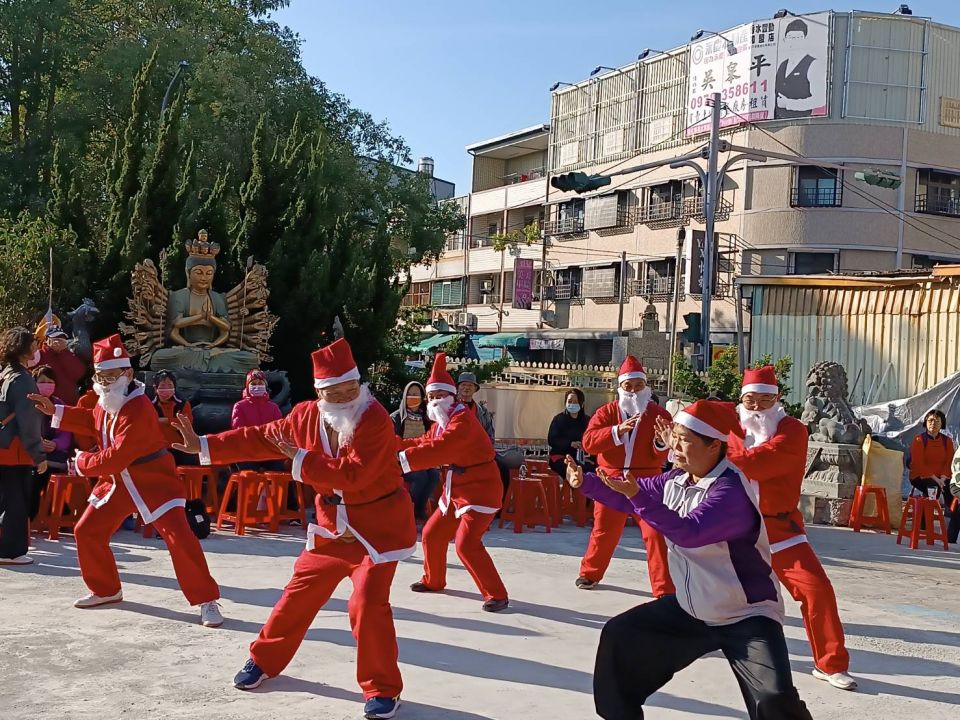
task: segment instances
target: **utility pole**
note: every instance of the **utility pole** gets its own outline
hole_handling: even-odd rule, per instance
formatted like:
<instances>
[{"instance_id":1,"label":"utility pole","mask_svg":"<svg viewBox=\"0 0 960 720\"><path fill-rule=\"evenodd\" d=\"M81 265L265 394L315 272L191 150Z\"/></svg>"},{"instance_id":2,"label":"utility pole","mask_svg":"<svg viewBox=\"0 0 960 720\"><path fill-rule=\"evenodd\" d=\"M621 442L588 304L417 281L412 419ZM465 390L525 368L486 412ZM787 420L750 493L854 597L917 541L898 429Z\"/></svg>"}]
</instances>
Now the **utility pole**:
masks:
<instances>
[{"instance_id":1,"label":"utility pole","mask_svg":"<svg viewBox=\"0 0 960 720\"><path fill-rule=\"evenodd\" d=\"M711 308L713 288L714 229L718 194L718 170L719 136L722 102L720 93L713 93L712 100L711 130L709 144L708 165L704 192L705 235L701 254L702 270L701 288L702 292L701 318L702 336L702 370L708 370L710 363L710 348Z\"/></svg>"},{"instance_id":2,"label":"utility pole","mask_svg":"<svg viewBox=\"0 0 960 720\"><path fill-rule=\"evenodd\" d=\"M677 330L679 310L680 292L684 244L686 235L685 227L681 225L677 231L677 247L674 278L670 347L668 361L668 376L667 399L672 399L674 388L674 378L673 359L677 353L677 346L679 339L679 334Z\"/></svg>"},{"instance_id":3,"label":"utility pole","mask_svg":"<svg viewBox=\"0 0 960 720\"><path fill-rule=\"evenodd\" d=\"M619 298L619 307L618 334L623 336L624 318L624 310L626 277L627 263L626 259L627 254L624 250L621 254L620 269Z\"/></svg>"}]
</instances>

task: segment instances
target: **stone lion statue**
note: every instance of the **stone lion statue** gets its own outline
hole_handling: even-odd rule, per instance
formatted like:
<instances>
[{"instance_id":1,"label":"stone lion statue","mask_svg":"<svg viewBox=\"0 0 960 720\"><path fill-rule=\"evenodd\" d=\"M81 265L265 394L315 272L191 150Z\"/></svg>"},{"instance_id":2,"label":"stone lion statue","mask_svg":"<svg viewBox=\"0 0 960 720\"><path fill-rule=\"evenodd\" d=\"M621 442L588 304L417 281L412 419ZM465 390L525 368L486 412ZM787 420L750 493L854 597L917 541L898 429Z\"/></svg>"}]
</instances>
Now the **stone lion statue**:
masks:
<instances>
[{"instance_id":1,"label":"stone lion statue","mask_svg":"<svg viewBox=\"0 0 960 720\"><path fill-rule=\"evenodd\" d=\"M816 363L811 369L806 380L807 394L801 419L807 426L812 440L821 442L860 445L870 429L864 421L856 417L848 398L848 379L846 371L840 364L830 361Z\"/></svg>"}]
</instances>

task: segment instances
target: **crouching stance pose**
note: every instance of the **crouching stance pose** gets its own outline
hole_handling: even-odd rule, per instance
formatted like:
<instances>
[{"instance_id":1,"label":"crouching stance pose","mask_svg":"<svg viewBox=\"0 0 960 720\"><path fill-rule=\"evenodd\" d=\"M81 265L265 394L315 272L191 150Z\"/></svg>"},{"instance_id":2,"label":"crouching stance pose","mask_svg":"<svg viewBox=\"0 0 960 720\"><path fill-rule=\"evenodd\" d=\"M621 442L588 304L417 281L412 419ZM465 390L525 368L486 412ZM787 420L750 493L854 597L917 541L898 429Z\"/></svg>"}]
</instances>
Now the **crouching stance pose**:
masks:
<instances>
[{"instance_id":1,"label":"crouching stance pose","mask_svg":"<svg viewBox=\"0 0 960 720\"><path fill-rule=\"evenodd\" d=\"M402 685L398 662L398 649L389 595L398 561L412 555L416 547L416 529L411 500L405 489L396 456L396 440L389 414L358 381L360 377L347 342L343 338L312 354L318 400L299 403L287 417L262 426L252 427L197 438L187 422L177 423L185 441L178 449L198 454L203 465L292 458L292 476L316 489L317 524L308 525L307 546L296 562L293 575L257 639L250 645L250 658L233 680L236 688L251 689L282 672L293 657L317 614L343 580L349 576L354 588L347 607L351 628L357 643L357 679L365 697L365 718L394 718Z\"/></svg>"},{"instance_id":2,"label":"crouching stance pose","mask_svg":"<svg viewBox=\"0 0 960 720\"><path fill-rule=\"evenodd\" d=\"M40 411L52 416L51 426L71 432L95 436L100 449L94 452L76 452L76 469L79 474L99 478L85 512L74 529L81 574L91 593L75 602L77 608L89 608L122 601L123 595L115 559L109 548L109 540L126 518L136 511L145 523L152 524L167 544L180 586L190 605L200 605L202 625L217 627L224 622L217 601L220 596L218 585L211 576L200 544L187 522L183 489L176 475L175 463L162 433L156 413L141 384L134 380L130 359L118 334L94 343L94 389L100 398L94 410L53 404L49 398L39 395L30 396Z\"/></svg>"},{"instance_id":3,"label":"crouching stance pose","mask_svg":"<svg viewBox=\"0 0 960 720\"><path fill-rule=\"evenodd\" d=\"M595 665L594 694L597 713L606 720L642 720L644 703L678 671L710 652L720 650L731 664L752 720L810 720L810 715L792 683L788 653L782 627L783 609L765 530L753 488L740 471L725 459L728 433L741 432L733 404L701 400L677 414L670 441L678 468L657 476L636 479L628 472L621 478L584 473L568 458L568 481L596 500L639 515L666 538L671 576L677 580L677 592L629 610L607 622L602 632Z\"/></svg>"}]
</instances>

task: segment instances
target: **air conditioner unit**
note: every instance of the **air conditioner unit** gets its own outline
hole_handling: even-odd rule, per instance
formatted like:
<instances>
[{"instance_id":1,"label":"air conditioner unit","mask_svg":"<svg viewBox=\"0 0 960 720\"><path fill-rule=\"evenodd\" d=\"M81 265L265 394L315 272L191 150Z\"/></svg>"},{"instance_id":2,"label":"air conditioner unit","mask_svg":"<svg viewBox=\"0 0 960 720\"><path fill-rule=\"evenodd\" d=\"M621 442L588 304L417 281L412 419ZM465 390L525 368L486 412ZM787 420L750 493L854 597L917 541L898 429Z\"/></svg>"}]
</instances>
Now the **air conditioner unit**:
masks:
<instances>
[{"instance_id":1,"label":"air conditioner unit","mask_svg":"<svg viewBox=\"0 0 960 720\"><path fill-rule=\"evenodd\" d=\"M494 283L492 279L490 280L486 280L482 281L481 288L481 293L492 293L493 291Z\"/></svg>"},{"instance_id":2,"label":"air conditioner unit","mask_svg":"<svg viewBox=\"0 0 960 720\"><path fill-rule=\"evenodd\" d=\"M456 325L470 330L476 330L477 326L477 316L471 313L465 312L461 312L457 314L457 320Z\"/></svg>"}]
</instances>

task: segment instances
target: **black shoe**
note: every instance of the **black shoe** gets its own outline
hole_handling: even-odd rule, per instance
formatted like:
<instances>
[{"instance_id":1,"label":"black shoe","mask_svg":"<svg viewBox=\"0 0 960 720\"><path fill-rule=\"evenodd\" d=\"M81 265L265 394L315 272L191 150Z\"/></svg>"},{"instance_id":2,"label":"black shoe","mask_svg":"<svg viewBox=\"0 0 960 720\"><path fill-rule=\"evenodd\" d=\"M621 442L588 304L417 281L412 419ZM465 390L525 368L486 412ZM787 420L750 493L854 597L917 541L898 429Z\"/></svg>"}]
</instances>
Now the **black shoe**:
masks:
<instances>
[{"instance_id":1,"label":"black shoe","mask_svg":"<svg viewBox=\"0 0 960 720\"><path fill-rule=\"evenodd\" d=\"M427 587L429 586L422 582L416 582L411 585L410 588L413 592L424 593L429 593L440 592L442 591Z\"/></svg>"},{"instance_id":2,"label":"black shoe","mask_svg":"<svg viewBox=\"0 0 960 720\"><path fill-rule=\"evenodd\" d=\"M509 604L509 600L505 598L503 599L491 599L484 602L482 608L485 612L498 612L507 608Z\"/></svg>"},{"instance_id":3,"label":"black shoe","mask_svg":"<svg viewBox=\"0 0 960 720\"><path fill-rule=\"evenodd\" d=\"M590 590L594 588L598 583L583 576L577 578L575 583L577 588L585 590Z\"/></svg>"}]
</instances>

